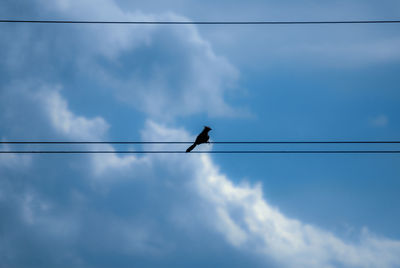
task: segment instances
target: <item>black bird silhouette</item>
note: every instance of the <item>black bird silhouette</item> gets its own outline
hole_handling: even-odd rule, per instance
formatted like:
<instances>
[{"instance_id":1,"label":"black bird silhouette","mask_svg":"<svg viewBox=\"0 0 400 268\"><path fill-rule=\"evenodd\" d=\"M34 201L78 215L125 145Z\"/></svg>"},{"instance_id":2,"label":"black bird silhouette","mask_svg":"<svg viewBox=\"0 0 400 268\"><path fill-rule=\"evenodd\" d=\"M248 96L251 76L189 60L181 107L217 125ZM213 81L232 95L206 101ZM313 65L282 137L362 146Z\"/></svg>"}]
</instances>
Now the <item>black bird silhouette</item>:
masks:
<instances>
[{"instance_id":1,"label":"black bird silhouette","mask_svg":"<svg viewBox=\"0 0 400 268\"><path fill-rule=\"evenodd\" d=\"M188 148L187 148L186 152L190 152L191 151L198 145L203 143L207 143L209 139L209 137L208 133L211 129L210 127L206 126L205 126L203 130L197 137L194 143Z\"/></svg>"}]
</instances>

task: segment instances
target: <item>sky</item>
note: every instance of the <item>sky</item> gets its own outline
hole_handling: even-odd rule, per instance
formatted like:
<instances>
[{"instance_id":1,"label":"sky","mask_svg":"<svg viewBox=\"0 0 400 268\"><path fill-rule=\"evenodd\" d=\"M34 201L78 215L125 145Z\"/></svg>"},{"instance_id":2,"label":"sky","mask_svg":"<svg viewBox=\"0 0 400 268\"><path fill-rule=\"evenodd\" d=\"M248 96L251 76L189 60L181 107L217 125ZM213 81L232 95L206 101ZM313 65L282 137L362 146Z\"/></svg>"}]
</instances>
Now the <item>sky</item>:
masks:
<instances>
[{"instance_id":1,"label":"sky","mask_svg":"<svg viewBox=\"0 0 400 268\"><path fill-rule=\"evenodd\" d=\"M400 140L400 76L400 46L399 25L94 25L11 24L2 22L0 29L0 141L192 141L205 125L211 126L210 141L305 140ZM352 267L400 267L400 155L308 155L162 154L126 155L114 154L52 155L0 154L0 267ZM279 1L209 1L45 0L3 0L0 4L0 18L5 19L127 20L199 21L218 20L361 20L399 19L400 4L397 0ZM255 146L210 144L200 146L195 150L282 149L400 149L395 145L291 145L259 145ZM73 145L65 147L46 145L45 149L121 150L186 150L186 145L106 145ZM38 146L0 144L1 150L44 149Z\"/></svg>"}]
</instances>

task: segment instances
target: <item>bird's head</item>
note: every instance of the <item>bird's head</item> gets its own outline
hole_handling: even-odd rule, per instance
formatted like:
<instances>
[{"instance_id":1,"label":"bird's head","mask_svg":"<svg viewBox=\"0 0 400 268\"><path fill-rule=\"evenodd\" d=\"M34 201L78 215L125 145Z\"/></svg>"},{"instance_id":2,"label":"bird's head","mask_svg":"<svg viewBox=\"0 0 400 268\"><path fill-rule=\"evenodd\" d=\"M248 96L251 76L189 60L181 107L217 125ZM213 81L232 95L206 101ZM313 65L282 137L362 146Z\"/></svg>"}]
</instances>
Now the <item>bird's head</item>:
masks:
<instances>
[{"instance_id":1,"label":"bird's head","mask_svg":"<svg viewBox=\"0 0 400 268\"><path fill-rule=\"evenodd\" d=\"M207 132L213 129L209 128L211 127L206 126L204 126L204 128Z\"/></svg>"}]
</instances>

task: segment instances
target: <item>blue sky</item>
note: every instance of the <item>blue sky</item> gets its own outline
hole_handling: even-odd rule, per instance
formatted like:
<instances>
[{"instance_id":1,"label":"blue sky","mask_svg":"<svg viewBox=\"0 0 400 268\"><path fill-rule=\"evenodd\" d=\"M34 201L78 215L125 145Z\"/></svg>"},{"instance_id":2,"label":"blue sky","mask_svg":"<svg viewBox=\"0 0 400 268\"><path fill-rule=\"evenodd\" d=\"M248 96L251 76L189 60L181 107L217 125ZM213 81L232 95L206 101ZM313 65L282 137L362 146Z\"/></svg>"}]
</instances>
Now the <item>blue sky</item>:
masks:
<instances>
[{"instance_id":1,"label":"blue sky","mask_svg":"<svg viewBox=\"0 0 400 268\"><path fill-rule=\"evenodd\" d=\"M212 141L241 140L398 140L400 135L399 104L400 39L397 25L192 26L59 25L0 24L0 140L140 140L145 141L192 140L205 124L214 128L210 133ZM400 267L399 156L394 155L18 155L0 155L0 267L386 267ZM182 1L67 0L37 1L3 1L0 5L0 17L5 19L138 20L303 20L398 19L400 4L396 1ZM97 144L83 149L186 149L179 145L162 145L121 147ZM312 146L316 149L362 149L366 146L338 146ZM19 147L2 145L1 150L37 148L28 145ZM203 149L229 149L227 145L202 145ZM265 149L288 149L283 146L264 146ZM378 148L399 149L392 145ZM311 148L297 145L294 149Z\"/></svg>"}]
</instances>

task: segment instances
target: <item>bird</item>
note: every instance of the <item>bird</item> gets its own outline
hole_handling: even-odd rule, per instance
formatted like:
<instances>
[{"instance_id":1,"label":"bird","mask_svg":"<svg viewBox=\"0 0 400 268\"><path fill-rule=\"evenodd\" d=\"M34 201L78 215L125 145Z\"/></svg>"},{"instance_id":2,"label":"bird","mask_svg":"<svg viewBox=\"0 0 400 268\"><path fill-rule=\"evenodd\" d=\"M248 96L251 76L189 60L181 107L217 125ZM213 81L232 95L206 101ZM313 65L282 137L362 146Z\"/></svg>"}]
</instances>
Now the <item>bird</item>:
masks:
<instances>
[{"instance_id":1,"label":"bird","mask_svg":"<svg viewBox=\"0 0 400 268\"><path fill-rule=\"evenodd\" d=\"M208 132L213 129L209 128L211 127L205 126L202 132L198 135L194 143L188 148L187 148L186 152L190 152L191 151L198 145L204 143L208 143L209 139L209 137Z\"/></svg>"}]
</instances>

